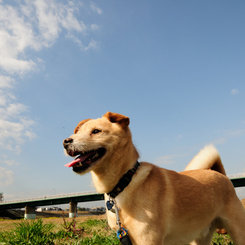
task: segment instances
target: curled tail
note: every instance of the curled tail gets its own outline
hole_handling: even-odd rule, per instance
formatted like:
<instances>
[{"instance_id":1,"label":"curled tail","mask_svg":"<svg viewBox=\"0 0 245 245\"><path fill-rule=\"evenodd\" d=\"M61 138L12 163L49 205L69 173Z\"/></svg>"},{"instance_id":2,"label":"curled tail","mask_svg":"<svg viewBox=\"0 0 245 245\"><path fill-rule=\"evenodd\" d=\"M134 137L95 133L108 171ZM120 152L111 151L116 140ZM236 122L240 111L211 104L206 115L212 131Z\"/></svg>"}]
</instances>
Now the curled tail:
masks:
<instances>
[{"instance_id":1,"label":"curled tail","mask_svg":"<svg viewBox=\"0 0 245 245\"><path fill-rule=\"evenodd\" d=\"M207 145L195 156L185 169L185 171L190 170L206 169L210 169L221 173L225 175L226 175L226 173L219 154L216 148L212 145Z\"/></svg>"}]
</instances>

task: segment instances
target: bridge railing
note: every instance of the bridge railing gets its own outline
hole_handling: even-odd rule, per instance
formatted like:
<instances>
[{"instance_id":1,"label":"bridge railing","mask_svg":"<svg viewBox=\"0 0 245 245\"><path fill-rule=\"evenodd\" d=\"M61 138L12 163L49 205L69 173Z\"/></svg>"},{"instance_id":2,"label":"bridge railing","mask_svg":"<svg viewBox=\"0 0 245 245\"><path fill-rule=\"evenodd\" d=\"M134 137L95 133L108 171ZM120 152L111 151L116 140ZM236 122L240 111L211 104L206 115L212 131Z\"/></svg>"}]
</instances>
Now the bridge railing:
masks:
<instances>
[{"instance_id":1,"label":"bridge railing","mask_svg":"<svg viewBox=\"0 0 245 245\"><path fill-rule=\"evenodd\" d=\"M82 192L65 194L53 195L49 195L40 197L25 199L14 200L8 201L4 201L0 203L0 205L3 204L21 203L27 202L44 200L64 198L69 197L84 196L88 195L87 196L96 194L101 195L101 198L103 198L103 194L100 194L95 191L90 191L86 192ZM245 187L245 177L240 177L242 178L232 178L230 179L234 186L235 187Z\"/></svg>"},{"instance_id":2,"label":"bridge railing","mask_svg":"<svg viewBox=\"0 0 245 245\"><path fill-rule=\"evenodd\" d=\"M245 177L241 177L239 178L232 178L230 179L233 184L234 187L245 187Z\"/></svg>"},{"instance_id":3,"label":"bridge railing","mask_svg":"<svg viewBox=\"0 0 245 245\"><path fill-rule=\"evenodd\" d=\"M21 199L6 201L2 201L1 204L5 204L18 203L30 201L35 201L42 200L46 199L46 200L50 199L61 198L69 197L88 195L93 194L97 194L97 192L95 191L88 191L84 192L81 192L65 194L51 195L44 196L40 197L31 198Z\"/></svg>"}]
</instances>

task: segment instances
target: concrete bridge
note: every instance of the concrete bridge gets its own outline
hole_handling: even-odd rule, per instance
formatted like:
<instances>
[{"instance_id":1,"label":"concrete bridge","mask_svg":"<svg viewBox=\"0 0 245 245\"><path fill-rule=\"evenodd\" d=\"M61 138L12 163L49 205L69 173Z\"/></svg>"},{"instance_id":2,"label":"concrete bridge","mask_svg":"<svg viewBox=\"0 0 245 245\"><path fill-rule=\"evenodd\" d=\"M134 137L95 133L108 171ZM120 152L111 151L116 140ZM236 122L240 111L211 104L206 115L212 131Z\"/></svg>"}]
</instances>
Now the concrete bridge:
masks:
<instances>
[{"instance_id":1,"label":"concrete bridge","mask_svg":"<svg viewBox=\"0 0 245 245\"><path fill-rule=\"evenodd\" d=\"M18 200L6 202L1 202L0 205L0 210L13 209L21 208L25 208L25 219L35 219L36 216L35 211L36 207L41 206L46 206L64 204L70 204L69 217L74 217L77 209L77 203L80 202L84 202L104 200L104 194L100 194L96 192L84 192L82 193L76 193L63 195L59 195L43 197L38 198ZM243 178L235 178L231 179L232 183L233 183L234 187L244 187L245 185L245 177L241 177Z\"/></svg>"},{"instance_id":2,"label":"concrete bridge","mask_svg":"<svg viewBox=\"0 0 245 245\"><path fill-rule=\"evenodd\" d=\"M0 210L12 209L25 208L25 216L24 214L25 219L35 219L36 216L35 211L36 207L41 206L59 205L62 204L70 204L69 217L74 217L77 209L77 203L80 202L84 202L95 201L104 200L104 195L96 192L84 192L82 193L75 193L63 195L48 196L40 197L41 198L26 199L2 202L0 204Z\"/></svg>"}]
</instances>

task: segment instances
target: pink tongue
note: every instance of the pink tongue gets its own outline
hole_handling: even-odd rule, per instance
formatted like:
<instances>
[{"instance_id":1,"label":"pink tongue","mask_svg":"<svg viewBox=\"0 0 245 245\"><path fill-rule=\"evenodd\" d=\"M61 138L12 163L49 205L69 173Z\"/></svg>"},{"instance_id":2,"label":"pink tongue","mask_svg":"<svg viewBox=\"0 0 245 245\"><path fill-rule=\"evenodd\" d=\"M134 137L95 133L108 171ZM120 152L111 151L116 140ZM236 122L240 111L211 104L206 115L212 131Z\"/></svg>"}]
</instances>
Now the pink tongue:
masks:
<instances>
[{"instance_id":1,"label":"pink tongue","mask_svg":"<svg viewBox=\"0 0 245 245\"><path fill-rule=\"evenodd\" d=\"M69 167L72 167L73 166L77 163L79 162L83 162L88 156L86 155L82 155L84 156L81 156L77 158L69 163L63 166Z\"/></svg>"}]
</instances>

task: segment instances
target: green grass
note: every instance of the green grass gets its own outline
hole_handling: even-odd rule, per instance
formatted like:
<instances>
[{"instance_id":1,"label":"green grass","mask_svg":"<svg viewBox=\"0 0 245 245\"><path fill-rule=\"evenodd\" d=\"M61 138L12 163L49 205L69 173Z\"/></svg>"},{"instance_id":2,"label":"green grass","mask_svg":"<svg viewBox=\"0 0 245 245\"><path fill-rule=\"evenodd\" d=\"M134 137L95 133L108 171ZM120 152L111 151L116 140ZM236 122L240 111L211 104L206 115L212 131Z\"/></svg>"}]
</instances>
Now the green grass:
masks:
<instances>
[{"instance_id":1,"label":"green grass","mask_svg":"<svg viewBox=\"0 0 245 245\"><path fill-rule=\"evenodd\" d=\"M115 233L109 228L106 220L88 220L85 222L77 223L75 218L70 221L68 221L64 218L63 224L57 228L54 223L50 223L44 224L43 219L39 219L30 221L26 221L24 220L19 223L15 223L15 228L8 231L0 232L0 244L3 245L45 245L105 245L116 245L121 244L117 238ZM213 240L212 245L235 245L230 239L228 235L223 235L215 234ZM53 231L55 227L55 231Z\"/></svg>"},{"instance_id":2,"label":"green grass","mask_svg":"<svg viewBox=\"0 0 245 245\"><path fill-rule=\"evenodd\" d=\"M55 224L52 223L46 224L43 223L43 219L38 219L36 220L28 221L24 220L19 223L15 223L15 228L9 231L0 232L0 244L7 245L45 245L63 245L67 244L72 245L90 245L94 244L103 245L115 245L119 244L119 240L117 239L116 235L108 226L106 220L90 220L77 224L74 218L71 222L64 219L64 223L60 227L58 231L54 232L53 231Z\"/></svg>"},{"instance_id":3,"label":"green grass","mask_svg":"<svg viewBox=\"0 0 245 245\"><path fill-rule=\"evenodd\" d=\"M234 244L231 240L229 236L230 235L221 235L216 233L214 236L212 244L215 245L234 245Z\"/></svg>"},{"instance_id":4,"label":"green grass","mask_svg":"<svg viewBox=\"0 0 245 245\"><path fill-rule=\"evenodd\" d=\"M36 221L27 222L29 221L23 221L20 223L16 223L15 225L15 229L11 231L5 232L1 232L0 235L0 240L1 242L6 244L13 245L20 244L18 245L30 244L35 245L42 244L53 245L54 243L52 240L51 231L55 225L51 224L43 224L43 221L44 220L40 219Z\"/></svg>"}]
</instances>

